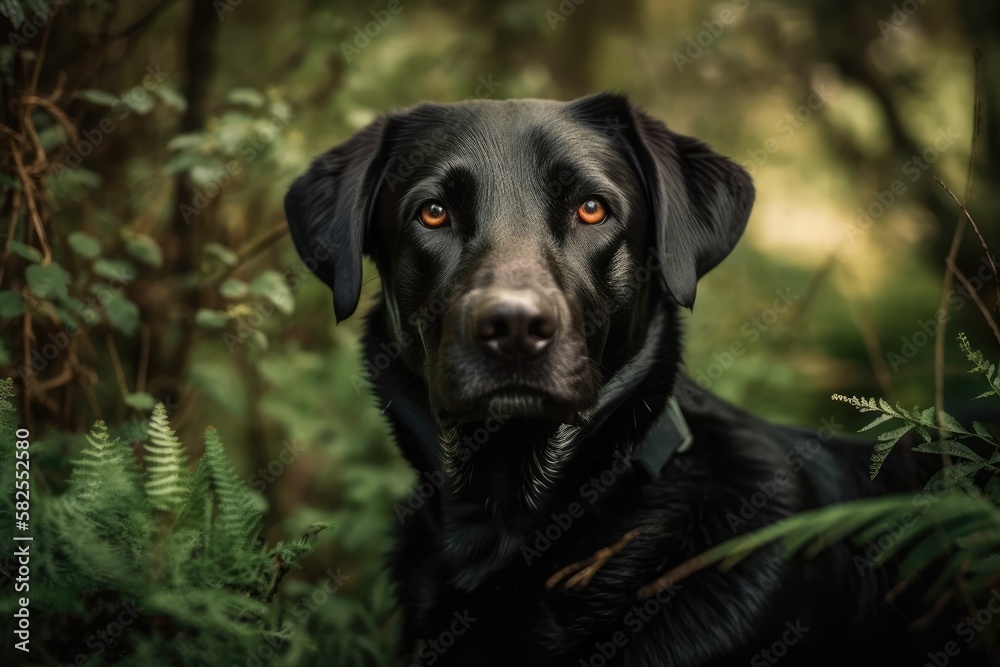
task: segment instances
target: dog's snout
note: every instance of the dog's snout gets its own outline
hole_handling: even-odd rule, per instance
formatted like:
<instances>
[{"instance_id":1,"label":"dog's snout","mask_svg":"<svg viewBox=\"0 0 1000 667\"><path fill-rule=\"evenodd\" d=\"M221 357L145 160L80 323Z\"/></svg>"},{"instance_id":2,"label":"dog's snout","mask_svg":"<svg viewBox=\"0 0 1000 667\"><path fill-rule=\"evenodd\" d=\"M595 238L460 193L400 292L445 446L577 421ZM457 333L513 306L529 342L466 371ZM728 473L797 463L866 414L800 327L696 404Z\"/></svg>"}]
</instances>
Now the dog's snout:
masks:
<instances>
[{"instance_id":1,"label":"dog's snout","mask_svg":"<svg viewBox=\"0 0 1000 667\"><path fill-rule=\"evenodd\" d=\"M541 355L551 343L558 329L558 317L556 309L544 296L533 290L490 290L481 296L470 308L470 324L469 331L474 343L496 355L508 359L530 359Z\"/></svg>"}]
</instances>

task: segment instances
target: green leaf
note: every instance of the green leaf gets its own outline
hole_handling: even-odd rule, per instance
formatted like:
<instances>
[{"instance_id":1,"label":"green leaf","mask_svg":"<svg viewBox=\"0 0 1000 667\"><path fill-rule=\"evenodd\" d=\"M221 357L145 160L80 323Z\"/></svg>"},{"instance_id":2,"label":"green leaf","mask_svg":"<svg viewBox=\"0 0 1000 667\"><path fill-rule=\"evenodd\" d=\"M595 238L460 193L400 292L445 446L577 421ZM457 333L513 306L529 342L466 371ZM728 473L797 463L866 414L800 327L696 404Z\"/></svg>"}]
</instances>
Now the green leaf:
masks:
<instances>
[{"instance_id":1,"label":"green leaf","mask_svg":"<svg viewBox=\"0 0 1000 667\"><path fill-rule=\"evenodd\" d=\"M132 280L137 276L137 272L133 264L123 260L113 260L99 259L93 263L93 270L95 274L111 280L117 280L123 282L128 282Z\"/></svg>"},{"instance_id":2,"label":"green leaf","mask_svg":"<svg viewBox=\"0 0 1000 667\"><path fill-rule=\"evenodd\" d=\"M227 101L231 103L245 105L254 108L258 108L264 105L266 100L263 94L256 90L251 88L238 88L229 91L226 96Z\"/></svg>"},{"instance_id":3,"label":"green leaf","mask_svg":"<svg viewBox=\"0 0 1000 667\"><path fill-rule=\"evenodd\" d=\"M860 432L866 431L893 418L894 416L890 414L883 414L878 417L874 420L865 426L857 430Z\"/></svg>"},{"instance_id":4,"label":"green leaf","mask_svg":"<svg viewBox=\"0 0 1000 667\"><path fill-rule=\"evenodd\" d=\"M249 344L257 350L261 352L266 352L268 348L268 338L263 332L255 329L251 334L248 339Z\"/></svg>"},{"instance_id":5,"label":"green leaf","mask_svg":"<svg viewBox=\"0 0 1000 667\"><path fill-rule=\"evenodd\" d=\"M38 250L19 241L13 241L10 245L10 250L21 257L32 262L40 262L42 258L41 254Z\"/></svg>"},{"instance_id":6,"label":"green leaf","mask_svg":"<svg viewBox=\"0 0 1000 667\"><path fill-rule=\"evenodd\" d=\"M21 294L11 291L2 291L0 294L0 317L7 318L12 318L17 316L24 312L25 307L25 303Z\"/></svg>"},{"instance_id":7,"label":"green leaf","mask_svg":"<svg viewBox=\"0 0 1000 667\"><path fill-rule=\"evenodd\" d=\"M896 442L912 428L911 424L887 431L878 435L877 438L880 442L884 442L889 441Z\"/></svg>"},{"instance_id":8,"label":"green leaf","mask_svg":"<svg viewBox=\"0 0 1000 667\"><path fill-rule=\"evenodd\" d=\"M16 30L20 30L25 18L24 10L19 0L0 0L0 14L4 15L10 20Z\"/></svg>"},{"instance_id":9,"label":"green leaf","mask_svg":"<svg viewBox=\"0 0 1000 667\"><path fill-rule=\"evenodd\" d=\"M291 290L284 278L278 271L268 270L257 276L250 285L250 291L252 295L265 298L272 302L278 310L287 315L294 313L294 300Z\"/></svg>"},{"instance_id":10,"label":"green leaf","mask_svg":"<svg viewBox=\"0 0 1000 667\"><path fill-rule=\"evenodd\" d=\"M158 96L165 105L181 112L185 111L187 107L187 103L185 98L177 89L170 85L164 84L153 89L154 94Z\"/></svg>"},{"instance_id":11,"label":"green leaf","mask_svg":"<svg viewBox=\"0 0 1000 667\"><path fill-rule=\"evenodd\" d=\"M993 437L989 430L987 426L980 422L974 421L973 424L973 428L975 432L981 439L992 442L993 441Z\"/></svg>"},{"instance_id":12,"label":"green leaf","mask_svg":"<svg viewBox=\"0 0 1000 667\"><path fill-rule=\"evenodd\" d=\"M158 268L162 266L163 262L163 257L162 252L157 242L152 238L148 236L136 234L130 234L125 242L126 251L133 257L144 264Z\"/></svg>"},{"instance_id":13,"label":"green leaf","mask_svg":"<svg viewBox=\"0 0 1000 667\"><path fill-rule=\"evenodd\" d=\"M219 329L225 326L228 320L226 314L222 312L209 309L203 308L198 310L195 317L195 322L200 326L207 329Z\"/></svg>"},{"instance_id":14,"label":"green leaf","mask_svg":"<svg viewBox=\"0 0 1000 667\"><path fill-rule=\"evenodd\" d=\"M168 161L166 165L168 173L175 175L189 171L192 167L200 163L203 158L201 156L187 153L180 153Z\"/></svg>"},{"instance_id":15,"label":"green leaf","mask_svg":"<svg viewBox=\"0 0 1000 667\"><path fill-rule=\"evenodd\" d=\"M942 468L932 475L925 484L925 489L932 491L943 486L946 488L960 488L964 485L969 484L967 480L973 477L983 468L983 464L979 462L969 461L963 461L952 464L954 465Z\"/></svg>"},{"instance_id":16,"label":"green leaf","mask_svg":"<svg viewBox=\"0 0 1000 667\"><path fill-rule=\"evenodd\" d=\"M968 434L969 432L960 424L956 418L942 410L941 413L941 423L944 428L951 432L963 434Z\"/></svg>"},{"instance_id":17,"label":"green leaf","mask_svg":"<svg viewBox=\"0 0 1000 667\"><path fill-rule=\"evenodd\" d=\"M110 107L116 104L120 101L119 97L109 92L96 89L83 89L77 92L77 96L82 99L96 105Z\"/></svg>"},{"instance_id":18,"label":"green leaf","mask_svg":"<svg viewBox=\"0 0 1000 667\"><path fill-rule=\"evenodd\" d=\"M224 175L224 170L221 166L213 165L198 164L192 167L189 171L192 180L196 185L204 187L211 185L217 185L222 179Z\"/></svg>"},{"instance_id":19,"label":"green leaf","mask_svg":"<svg viewBox=\"0 0 1000 667\"><path fill-rule=\"evenodd\" d=\"M152 97L144 88L138 88L132 90L121 98L125 105L140 115L144 115L150 112L154 107L154 102Z\"/></svg>"},{"instance_id":20,"label":"green leaf","mask_svg":"<svg viewBox=\"0 0 1000 667\"><path fill-rule=\"evenodd\" d=\"M249 291L249 285L245 282L236 278L231 278L224 281L219 287L219 291L222 296L229 299L240 299L247 295Z\"/></svg>"},{"instance_id":21,"label":"green leaf","mask_svg":"<svg viewBox=\"0 0 1000 667\"><path fill-rule=\"evenodd\" d=\"M875 446L871 459L870 473L872 480L876 477L881 467L892 448L903 436L911 430L912 426L908 425L885 432L878 436L878 442Z\"/></svg>"},{"instance_id":22,"label":"green leaf","mask_svg":"<svg viewBox=\"0 0 1000 667\"><path fill-rule=\"evenodd\" d=\"M30 289L39 297L45 299L66 299L68 295L68 286L70 282L70 274L53 261L48 265L34 264L28 267L25 272L25 279Z\"/></svg>"},{"instance_id":23,"label":"green leaf","mask_svg":"<svg viewBox=\"0 0 1000 667\"><path fill-rule=\"evenodd\" d=\"M228 266L232 266L236 265L239 259L238 255L232 250L227 247L217 243L210 242L205 244L204 249L207 254L215 257Z\"/></svg>"},{"instance_id":24,"label":"green leaf","mask_svg":"<svg viewBox=\"0 0 1000 667\"><path fill-rule=\"evenodd\" d=\"M125 398L124 401L128 406L141 411L147 411L152 410L155 404L155 399L151 394L144 392L129 393Z\"/></svg>"},{"instance_id":25,"label":"green leaf","mask_svg":"<svg viewBox=\"0 0 1000 667\"><path fill-rule=\"evenodd\" d=\"M110 292L111 296L105 307L105 314L110 324L127 336L132 336L137 329L140 319L140 312L138 306L127 298L119 291Z\"/></svg>"},{"instance_id":26,"label":"green leaf","mask_svg":"<svg viewBox=\"0 0 1000 667\"><path fill-rule=\"evenodd\" d=\"M68 238L68 242L71 248L79 255L87 259L94 259L100 254L101 248L100 242L92 236L82 232L72 232Z\"/></svg>"},{"instance_id":27,"label":"green leaf","mask_svg":"<svg viewBox=\"0 0 1000 667\"><path fill-rule=\"evenodd\" d=\"M61 125L56 124L48 127L38 132L38 137L42 146L45 151L51 151L68 143L68 137L66 133L65 128Z\"/></svg>"},{"instance_id":28,"label":"green leaf","mask_svg":"<svg viewBox=\"0 0 1000 667\"><path fill-rule=\"evenodd\" d=\"M985 459L971 450L966 446L954 440L939 440L926 443L922 443L912 448L914 452L937 454L945 454L975 461L985 463Z\"/></svg>"},{"instance_id":29,"label":"green leaf","mask_svg":"<svg viewBox=\"0 0 1000 667\"><path fill-rule=\"evenodd\" d=\"M179 134L169 141L167 145L168 151L181 150L189 148L199 147L206 143L206 139L203 133L189 133L187 134Z\"/></svg>"},{"instance_id":30,"label":"green leaf","mask_svg":"<svg viewBox=\"0 0 1000 667\"><path fill-rule=\"evenodd\" d=\"M80 167L63 170L50 176L49 180L51 187L61 194L73 192L76 187L95 189L99 187L102 182L100 175L93 171Z\"/></svg>"}]
</instances>

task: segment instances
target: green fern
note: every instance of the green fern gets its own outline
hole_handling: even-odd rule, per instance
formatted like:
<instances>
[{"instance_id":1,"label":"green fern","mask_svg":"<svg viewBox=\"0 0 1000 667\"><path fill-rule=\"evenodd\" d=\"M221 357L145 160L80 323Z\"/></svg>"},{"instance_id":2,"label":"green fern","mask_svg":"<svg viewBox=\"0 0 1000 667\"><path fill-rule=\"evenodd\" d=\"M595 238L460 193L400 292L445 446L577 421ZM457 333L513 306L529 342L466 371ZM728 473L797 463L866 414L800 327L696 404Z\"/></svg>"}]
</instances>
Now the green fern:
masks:
<instances>
[{"instance_id":1,"label":"green fern","mask_svg":"<svg viewBox=\"0 0 1000 667\"><path fill-rule=\"evenodd\" d=\"M898 405L894 407L883 399L851 397L834 394L831 399L850 404L862 413L876 412L881 414L871 422L860 429L859 432L866 431L894 419L903 421L904 425L882 433L877 436L877 442L873 451L869 475L874 479L894 446L913 429L927 440L931 440L930 429L935 427L933 409L922 411L909 411Z\"/></svg>"},{"instance_id":2,"label":"green fern","mask_svg":"<svg viewBox=\"0 0 1000 667\"><path fill-rule=\"evenodd\" d=\"M157 403L153 411L148 432L149 441L145 445L146 454L144 460L147 477L145 488L150 503L154 508L169 512L177 512L188 497L190 490L190 481L187 469L187 456L184 448L169 425L166 409L163 403Z\"/></svg>"},{"instance_id":3,"label":"green fern","mask_svg":"<svg viewBox=\"0 0 1000 667\"><path fill-rule=\"evenodd\" d=\"M205 450L195 476L208 481L217 502L217 512L214 521L217 542L223 549L238 548L248 548L253 546L260 534L262 517L253 493L233 469L226 455L215 428L209 427L205 434Z\"/></svg>"},{"instance_id":4,"label":"green fern","mask_svg":"<svg viewBox=\"0 0 1000 667\"><path fill-rule=\"evenodd\" d=\"M149 536L152 528L145 515L149 510L138 465L128 444L111 437L104 422L99 419L85 439L90 446L83 449L79 458L73 462L73 470L68 485L68 492L61 500L68 505L69 515L90 523L94 532L108 543L115 546L124 559L144 561L148 553Z\"/></svg>"},{"instance_id":5,"label":"green fern","mask_svg":"<svg viewBox=\"0 0 1000 667\"><path fill-rule=\"evenodd\" d=\"M268 548L261 539L262 505L234 471L214 428L206 431L205 452L198 464L193 483L187 471L184 446L170 429L163 406L155 406L145 450L145 479L128 443L112 436L104 422L97 422L84 438L86 445L76 458L65 494L32 493L32 530L37 548L32 557L32 610L36 640L51 657L44 664L67 664L94 650L84 643L89 633L63 632L66 627L99 628L118 621L125 603L142 608L143 625L156 628L155 632L133 630L122 635L106 662L121 666L156 664L193 665L238 663L267 640L270 666L295 665L310 648L301 620L290 616L277 591L284 575L310 551L317 535L328 526L316 525L300 539ZM13 429L12 382L0 380L0 428ZM0 592L0 613L11 613L18 604L10 589ZM175 513L175 520L163 522L160 509Z\"/></svg>"},{"instance_id":6,"label":"green fern","mask_svg":"<svg viewBox=\"0 0 1000 667\"><path fill-rule=\"evenodd\" d=\"M140 472L130 447L117 438L112 439L104 422L99 419L85 438L90 446L83 449L79 458L73 462L73 471L69 481L69 492L78 502L86 498L92 502L95 515L108 511L114 514L122 511L131 512L144 509L147 504L145 494L142 489Z\"/></svg>"},{"instance_id":7,"label":"green fern","mask_svg":"<svg viewBox=\"0 0 1000 667\"><path fill-rule=\"evenodd\" d=\"M964 477L971 479L982 470L988 470L993 473L1000 473L1000 428L973 421L973 431L968 431L955 417L941 410L939 424L936 418L934 408L906 410L897 404L893 406L883 399L851 397L834 394L831 399L851 404L862 413L881 413L874 420L858 431L863 432L895 419L904 423L897 427L879 434L872 455L870 470L871 479L875 478L892 449L903 437L912 432L916 433L923 442L913 447L913 451L951 456L963 460L961 469L966 473ZM958 334L959 344L974 367L968 372L982 374L990 384L991 389L976 398L995 395L1000 396L1000 376L996 376L996 366L986 361L980 351L973 350L964 334ZM977 454L960 441L977 439L994 446L994 451L988 458ZM999 494L1000 488L994 487Z\"/></svg>"},{"instance_id":8,"label":"green fern","mask_svg":"<svg viewBox=\"0 0 1000 667\"><path fill-rule=\"evenodd\" d=\"M931 602L946 584L971 563L978 563L980 568L1000 561L1000 508L981 496L956 493L949 493L939 496L926 496L927 504L920 503L921 511L915 512L914 496L906 494L886 496L843 503L801 513L751 533L733 538L670 571L660 579L673 585L694 573L715 564L727 571L751 554L769 545L779 544L789 556L802 553L810 557L844 539L849 539L856 545L863 546L887 534L886 525L900 522L900 516L909 515L913 520L896 532L891 540L878 542L879 549L870 562L861 554L859 566L878 567L902 556L899 567L899 579L906 580L923 572L949 550L948 562L926 594L926 602ZM973 595L986 593L996 582L997 569L983 569L994 577L970 578L966 590Z\"/></svg>"},{"instance_id":9,"label":"green fern","mask_svg":"<svg viewBox=\"0 0 1000 667\"><path fill-rule=\"evenodd\" d=\"M970 373L978 373L984 376L991 388L975 398L982 398L990 396L996 396L1000 397L1000 377L996 373L996 365L986 361L981 351L973 349L964 333L958 334L959 346L966 355L969 361L973 363L973 368L968 371Z\"/></svg>"}]
</instances>

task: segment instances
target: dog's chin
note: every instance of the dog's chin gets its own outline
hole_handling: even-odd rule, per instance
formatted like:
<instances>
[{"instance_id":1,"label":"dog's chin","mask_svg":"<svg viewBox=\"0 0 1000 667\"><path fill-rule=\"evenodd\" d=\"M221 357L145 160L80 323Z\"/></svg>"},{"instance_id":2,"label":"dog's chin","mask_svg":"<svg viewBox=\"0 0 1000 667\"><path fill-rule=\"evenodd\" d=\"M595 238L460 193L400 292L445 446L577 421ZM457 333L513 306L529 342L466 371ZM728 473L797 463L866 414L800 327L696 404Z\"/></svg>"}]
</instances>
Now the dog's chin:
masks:
<instances>
[{"instance_id":1,"label":"dog's chin","mask_svg":"<svg viewBox=\"0 0 1000 667\"><path fill-rule=\"evenodd\" d=\"M559 424L568 423L573 424L578 423L584 406L578 401L566 399L541 390L524 388L509 388L491 392L477 398L453 403L444 409L444 413L448 421L454 424L460 424L492 420L501 424L512 421L531 420L540 420Z\"/></svg>"}]
</instances>

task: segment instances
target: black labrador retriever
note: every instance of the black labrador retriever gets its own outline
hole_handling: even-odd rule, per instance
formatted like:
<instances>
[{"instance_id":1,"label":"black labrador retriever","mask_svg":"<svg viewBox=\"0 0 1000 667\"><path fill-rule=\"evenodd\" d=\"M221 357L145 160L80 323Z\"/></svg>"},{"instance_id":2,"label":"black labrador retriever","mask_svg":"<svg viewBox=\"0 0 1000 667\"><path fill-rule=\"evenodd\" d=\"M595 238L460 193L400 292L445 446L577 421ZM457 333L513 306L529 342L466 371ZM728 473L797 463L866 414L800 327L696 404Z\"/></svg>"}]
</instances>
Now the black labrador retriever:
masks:
<instances>
[{"instance_id":1,"label":"black labrador retriever","mask_svg":"<svg viewBox=\"0 0 1000 667\"><path fill-rule=\"evenodd\" d=\"M788 559L775 549L763 549L730 571L705 570L673 586L661 577L672 567L731 537L808 508L919 484L894 456L875 484L866 478L870 447L839 440L827 428L814 433L768 424L704 392L679 372L681 353L680 309L693 307L698 279L729 254L744 230L755 195L748 173L698 140L675 133L618 95L604 93L567 103L533 100L425 104L383 116L317 159L286 195L287 218L298 253L333 292L337 320L351 316L360 301L363 255L376 261L382 297L369 315L364 350L368 374L402 451L433 494L416 509L400 506L401 529L390 563L403 613L403 644L425 665L771 665L787 655L788 665L890 665L909 650L916 667L947 640L907 631L906 608L885 602L892 571L874 570L843 543L810 560Z\"/></svg>"}]
</instances>

